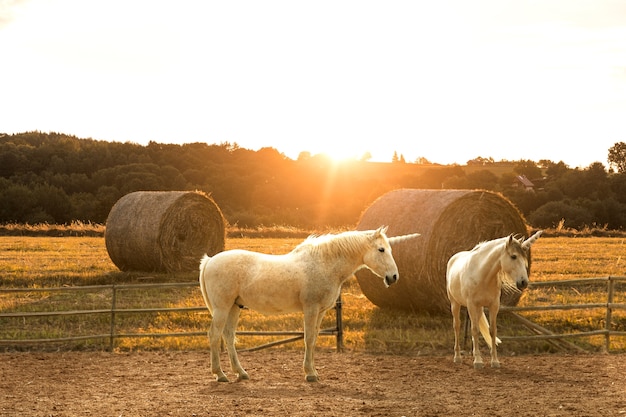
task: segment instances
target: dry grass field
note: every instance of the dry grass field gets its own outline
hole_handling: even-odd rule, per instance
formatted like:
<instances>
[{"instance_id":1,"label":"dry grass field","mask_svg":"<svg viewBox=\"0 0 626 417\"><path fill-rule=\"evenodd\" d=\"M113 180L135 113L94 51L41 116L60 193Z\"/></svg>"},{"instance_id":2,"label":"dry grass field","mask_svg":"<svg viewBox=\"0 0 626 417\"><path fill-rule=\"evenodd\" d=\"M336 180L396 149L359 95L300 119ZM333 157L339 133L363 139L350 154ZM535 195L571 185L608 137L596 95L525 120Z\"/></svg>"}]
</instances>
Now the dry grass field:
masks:
<instances>
[{"instance_id":1,"label":"dry grass field","mask_svg":"<svg viewBox=\"0 0 626 417\"><path fill-rule=\"evenodd\" d=\"M122 273L111 263L102 237L13 237L0 237L0 264L1 288L14 287L38 288L111 284L197 281L196 273L166 274ZM448 314L437 315L382 310L372 304L361 292L356 279L350 279L342 290L345 349L376 353L449 354L452 344L451 320ZM594 277L626 275L626 238L584 237L541 237L533 247L532 281L547 281ZM48 317L25 319L4 319L0 332L0 339L46 338L108 333L108 317L81 316L70 319L63 317ZM105 309L111 306L110 291L95 290L77 293L48 292L0 293L0 312L61 310ZM118 333L189 331L204 332L209 324L209 315L205 311L192 313L159 313L117 316ZM117 308L178 307L203 306L198 288L171 288L166 291L159 289L131 289L118 292ZM527 317L556 332L588 331L603 328L605 315L603 309L589 311L541 312L523 313ZM596 287L529 289L519 305L602 302L606 300L606 288ZM116 340L116 349L127 350L164 348L173 349L208 349L205 336L182 338L133 338ZM301 315L265 316L247 310L242 314L239 331L298 330L302 328ZM269 253L286 253L300 242L302 238L228 238L227 249L240 248ZM550 342L508 342L503 349L504 353L535 353L555 350ZM521 335L527 330L503 315L499 325L501 334ZM587 351L601 351L604 337L590 337L572 340ZM107 340L85 340L63 346L72 349L99 349L107 347ZM244 348L271 341L276 338L241 336L240 347ZM623 312L614 312L613 323L616 330L626 330L626 319ZM613 340L610 347L618 352L626 350L624 337ZM624 288L618 286L614 302L625 303ZM334 347L334 337L321 337L319 346ZM334 327L334 314L333 310L326 315L324 327ZM300 343L285 348L300 348Z\"/></svg>"},{"instance_id":2,"label":"dry grass field","mask_svg":"<svg viewBox=\"0 0 626 417\"><path fill-rule=\"evenodd\" d=\"M301 368L303 348L301 342L260 351L240 353L252 380L218 384L208 370L208 344L205 336L170 338L131 338L118 340L112 353L104 339L34 345L10 344L0 347L0 416L67 416L90 415L133 416L160 415L183 416L225 416L270 415L283 417L352 415L357 416L476 416L618 416L626 414L626 349L622 340L613 342L611 355L599 354L603 341L590 338L572 341L592 354L570 352L546 342L505 342L501 348L502 369L473 370L469 356L462 365L452 363L452 330L449 316L384 311L374 306L362 294L354 278L343 289L345 344L344 353L335 353L333 337L322 337L315 358L322 382L305 384ZM102 237L0 237L0 288L39 288L112 284L196 281L196 273L173 275L118 272L108 258ZM541 238L533 247L534 261L531 279L543 281L624 274L625 238ZM42 338L108 332L108 318L72 317L0 318L0 339ZM96 290L83 292L40 292L0 293L0 312L95 309L111 307L110 293ZM116 318L118 331L149 332L182 331L206 331L210 318L206 312L133 314ZM197 306L202 304L197 287L162 290L130 290L118 293L118 307ZM555 331L565 331L602 325L602 314L573 311L563 315L555 313L523 313ZM602 299L603 289L531 290L520 301L525 304ZM247 311L242 314L240 330L263 329L301 329L300 315L263 317ZM301 239L266 239L228 238L227 248L243 248L281 254L292 249ZM505 316L499 323L501 334L514 334L525 330ZM240 337L241 349L265 341L256 337ZM625 317L614 314L614 326L624 327ZM327 313L326 323L332 324L333 312Z\"/></svg>"}]
</instances>

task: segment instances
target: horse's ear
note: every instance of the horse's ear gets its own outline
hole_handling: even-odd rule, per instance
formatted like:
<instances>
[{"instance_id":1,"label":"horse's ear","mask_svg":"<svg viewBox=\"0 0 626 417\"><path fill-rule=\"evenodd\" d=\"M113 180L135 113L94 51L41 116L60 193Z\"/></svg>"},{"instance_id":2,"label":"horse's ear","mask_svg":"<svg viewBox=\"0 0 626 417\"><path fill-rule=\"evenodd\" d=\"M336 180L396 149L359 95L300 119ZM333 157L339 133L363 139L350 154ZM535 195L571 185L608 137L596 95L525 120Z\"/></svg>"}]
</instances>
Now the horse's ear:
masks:
<instances>
[{"instance_id":1,"label":"horse's ear","mask_svg":"<svg viewBox=\"0 0 626 417\"><path fill-rule=\"evenodd\" d=\"M380 226L376 231L376 236L380 236L382 234L386 234L388 229L388 226Z\"/></svg>"}]
</instances>

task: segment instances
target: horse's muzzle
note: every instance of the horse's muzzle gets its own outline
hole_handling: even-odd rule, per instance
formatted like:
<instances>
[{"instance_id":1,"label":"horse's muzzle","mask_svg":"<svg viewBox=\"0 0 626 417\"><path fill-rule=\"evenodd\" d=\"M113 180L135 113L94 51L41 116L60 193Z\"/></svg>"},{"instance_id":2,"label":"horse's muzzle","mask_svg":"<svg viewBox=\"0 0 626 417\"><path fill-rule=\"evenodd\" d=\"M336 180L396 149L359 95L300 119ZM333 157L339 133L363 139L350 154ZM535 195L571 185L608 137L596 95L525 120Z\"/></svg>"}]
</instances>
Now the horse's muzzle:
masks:
<instances>
[{"instance_id":1,"label":"horse's muzzle","mask_svg":"<svg viewBox=\"0 0 626 417\"><path fill-rule=\"evenodd\" d=\"M516 283L516 286L518 290L523 290L527 288L529 283L528 284L528 280L524 279L520 280L519 279Z\"/></svg>"},{"instance_id":2,"label":"horse's muzzle","mask_svg":"<svg viewBox=\"0 0 626 417\"><path fill-rule=\"evenodd\" d=\"M388 287L392 284L393 284L398 280L398 276L399 275L395 274L391 276L388 276L390 275L385 276L384 283L385 281L385 286Z\"/></svg>"}]
</instances>

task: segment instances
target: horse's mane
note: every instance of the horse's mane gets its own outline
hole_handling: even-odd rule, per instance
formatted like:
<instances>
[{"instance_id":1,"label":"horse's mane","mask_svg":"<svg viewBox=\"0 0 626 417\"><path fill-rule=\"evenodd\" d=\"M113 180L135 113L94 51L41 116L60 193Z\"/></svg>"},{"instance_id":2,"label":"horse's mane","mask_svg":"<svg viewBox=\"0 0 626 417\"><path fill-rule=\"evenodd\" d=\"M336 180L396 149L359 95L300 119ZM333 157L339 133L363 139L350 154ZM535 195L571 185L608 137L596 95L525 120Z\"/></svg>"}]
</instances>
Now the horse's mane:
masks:
<instances>
[{"instance_id":1,"label":"horse's mane","mask_svg":"<svg viewBox=\"0 0 626 417\"><path fill-rule=\"evenodd\" d=\"M504 273L499 273L498 278L503 286L501 288L504 293L522 293L517 287L514 281ZM525 257L530 266L530 254L528 251L524 250L522 244L524 241L523 237L517 237L520 235L515 235L512 242L516 250ZM482 241L475 245L472 251L476 251L490 245L505 244L509 236L504 237L486 241Z\"/></svg>"},{"instance_id":2,"label":"horse's mane","mask_svg":"<svg viewBox=\"0 0 626 417\"><path fill-rule=\"evenodd\" d=\"M363 245L371 235L371 231L348 231L337 234L311 235L293 249L292 253L308 252L312 254L319 254L324 256L333 255L339 253L357 253L362 249Z\"/></svg>"},{"instance_id":3,"label":"horse's mane","mask_svg":"<svg viewBox=\"0 0 626 417\"><path fill-rule=\"evenodd\" d=\"M474 246L471 250L473 253L473 251L477 251L486 247L489 245L495 245L500 243L508 239L508 235L507 237L498 238L490 240L485 240L481 241Z\"/></svg>"},{"instance_id":4,"label":"horse's mane","mask_svg":"<svg viewBox=\"0 0 626 417\"><path fill-rule=\"evenodd\" d=\"M509 236L505 236L507 237L498 238L487 241L482 241L476 244L470 251L476 251L486 246L491 244L496 245L496 244L505 243ZM520 253L524 254L527 259L529 254L523 249L522 245L524 241L523 237L519 235L514 235L513 243L516 249L518 249Z\"/></svg>"}]
</instances>

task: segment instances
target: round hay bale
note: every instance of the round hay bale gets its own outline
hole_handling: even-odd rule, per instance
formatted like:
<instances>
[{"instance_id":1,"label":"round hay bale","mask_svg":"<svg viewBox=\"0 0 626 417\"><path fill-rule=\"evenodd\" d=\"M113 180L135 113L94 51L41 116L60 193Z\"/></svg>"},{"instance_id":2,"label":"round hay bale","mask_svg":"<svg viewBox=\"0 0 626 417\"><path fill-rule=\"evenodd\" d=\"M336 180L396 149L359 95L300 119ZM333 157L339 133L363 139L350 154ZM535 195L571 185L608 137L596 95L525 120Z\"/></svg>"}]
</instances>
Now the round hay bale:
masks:
<instances>
[{"instance_id":1,"label":"round hay bale","mask_svg":"<svg viewBox=\"0 0 626 417\"><path fill-rule=\"evenodd\" d=\"M105 238L106 248L113 263L122 271L134 270L139 271L172 272L197 270L201 258L205 253L211 256L225 249L225 220L220 209L211 197L199 192L173 191L138 191L126 195L119 199L112 208L106 221Z\"/></svg>"},{"instance_id":2,"label":"round hay bale","mask_svg":"<svg viewBox=\"0 0 626 417\"><path fill-rule=\"evenodd\" d=\"M399 189L383 195L364 211L357 226L357 230L370 230L385 224L389 226L387 233L389 237L413 233L421 233L420 237L395 244L393 248L393 254L398 266L400 278L397 283L388 288L384 287L382 280L366 269L357 272L356 276L364 294L369 300L380 307L416 311L442 312L450 310L446 290L446 272L448 259L459 251L472 249L479 242L507 236L512 233L527 237L527 226L521 214L509 200L498 194L486 191ZM512 293L503 291L502 304L515 306L522 294L516 291Z\"/></svg>"}]
</instances>

